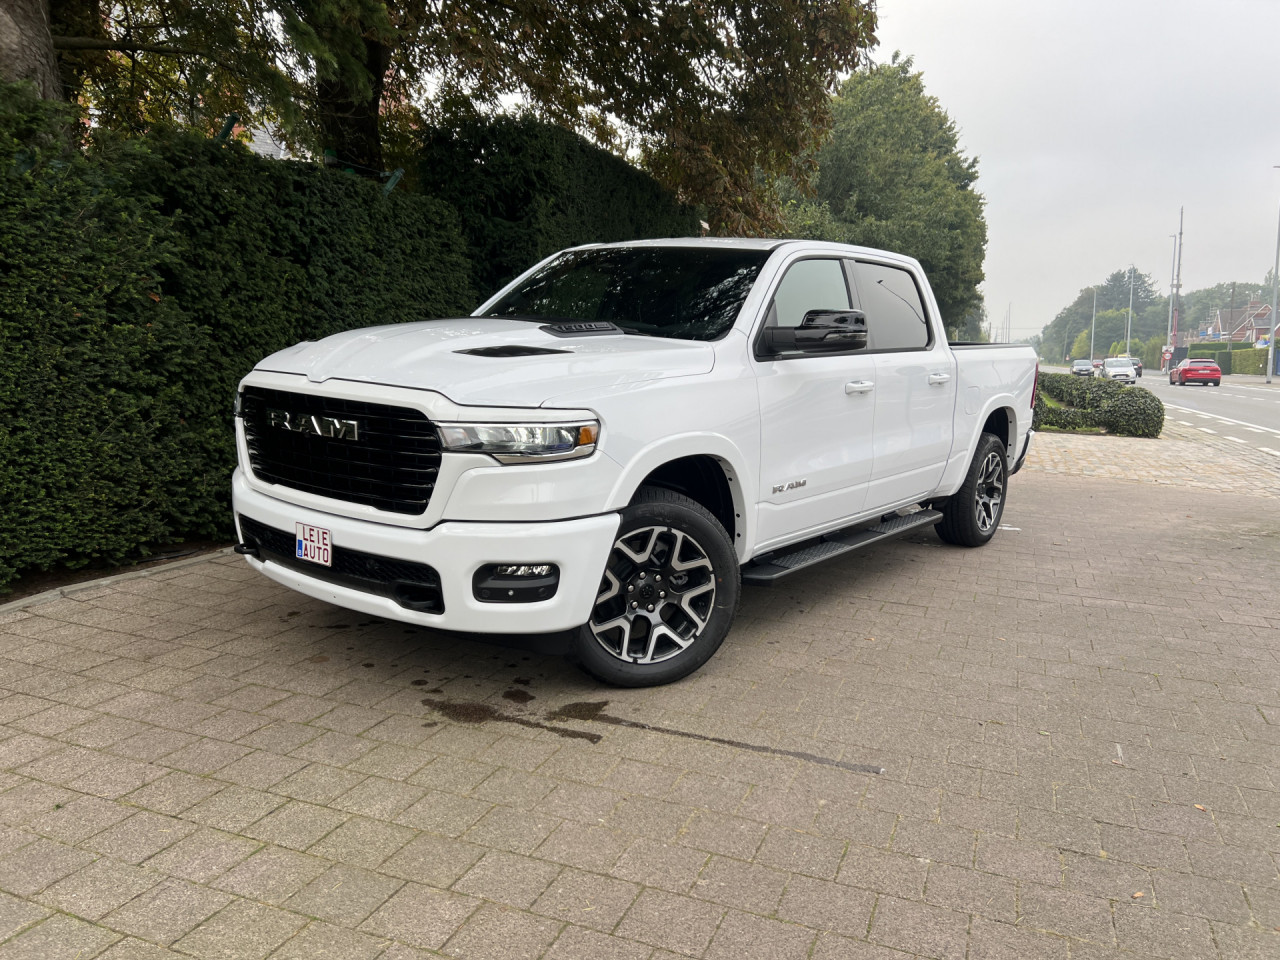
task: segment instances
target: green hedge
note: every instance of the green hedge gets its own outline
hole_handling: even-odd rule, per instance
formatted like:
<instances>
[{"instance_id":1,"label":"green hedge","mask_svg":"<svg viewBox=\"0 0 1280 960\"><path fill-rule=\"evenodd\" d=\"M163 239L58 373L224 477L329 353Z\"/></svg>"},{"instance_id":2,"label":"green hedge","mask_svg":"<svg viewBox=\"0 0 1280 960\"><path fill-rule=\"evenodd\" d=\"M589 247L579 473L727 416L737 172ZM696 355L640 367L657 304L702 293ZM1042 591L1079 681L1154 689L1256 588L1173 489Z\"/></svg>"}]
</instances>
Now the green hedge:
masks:
<instances>
[{"instance_id":1,"label":"green hedge","mask_svg":"<svg viewBox=\"0 0 1280 960\"><path fill-rule=\"evenodd\" d=\"M229 479L235 460L230 408L235 384L260 358L289 344L360 326L465 313L502 281L559 248L577 243L697 233L697 215L629 165L565 131L521 118L426 135L420 181L440 195L383 193L379 184L313 165L260 158L244 148L161 129L132 142L102 136L87 150L74 140L82 129L70 112L39 101L24 85L0 85L0 423L0 591L20 573L60 566L124 562L181 539L230 538Z\"/></svg>"},{"instance_id":2,"label":"green hedge","mask_svg":"<svg viewBox=\"0 0 1280 960\"><path fill-rule=\"evenodd\" d=\"M1039 376L1039 388L1033 420L1033 427L1048 426L1063 429L1101 428L1119 435L1143 437L1157 437L1163 427L1164 409L1162 402L1148 390L1094 377L1087 378L1074 375L1042 372ZM1047 395L1065 406L1051 408L1042 400Z\"/></svg>"},{"instance_id":3,"label":"green hedge","mask_svg":"<svg viewBox=\"0 0 1280 960\"><path fill-rule=\"evenodd\" d=\"M524 116L466 122L427 131L421 142L419 181L424 192L445 200L459 211L474 268L475 283L484 297L533 264L559 250L579 244L645 238L699 235L697 211L681 204L655 180L614 155L592 145L568 130Z\"/></svg>"},{"instance_id":4,"label":"green hedge","mask_svg":"<svg viewBox=\"0 0 1280 960\"><path fill-rule=\"evenodd\" d=\"M1231 372L1235 374L1248 375L1264 375L1266 371L1266 365L1267 349L1249 348L1232 352Z\"/></svg>"},{"instance_id":5,"label":"green hedge","mask_svg":"<svg viewBox=\"0 0 1280 960\"><path fill-rule=\"evenodd\" d=\"M157 133L141 141L107 141L84 153L69 138L73 118L35 99L23 86L0 85L0 416L7 429L0 431L0 588L22 571L128 560L178 538L230 537L229 476L235 460L230 408L235 383L260 357L290 344L351 327L462 312L475 304L462 235L453 209L434 199L411 196L383 197L379 185L310 165L261 159L237 144L222 146L191 135Z\"/></svg>"}]
</instances>

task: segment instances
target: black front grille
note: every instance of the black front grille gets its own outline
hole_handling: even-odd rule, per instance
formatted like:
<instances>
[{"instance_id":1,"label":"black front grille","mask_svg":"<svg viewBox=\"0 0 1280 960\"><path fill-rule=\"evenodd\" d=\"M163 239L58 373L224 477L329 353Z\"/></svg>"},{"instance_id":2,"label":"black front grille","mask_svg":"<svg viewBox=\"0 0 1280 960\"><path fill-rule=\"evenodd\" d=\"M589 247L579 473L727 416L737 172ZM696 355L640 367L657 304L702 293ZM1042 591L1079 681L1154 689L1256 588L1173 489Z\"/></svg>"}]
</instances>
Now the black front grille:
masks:
<instances>
[{"instance_id":1,"label":"black front grille","mask_svg":"<svg viewBox=\"0 0 1280 960\"><path fill-rule=\"evenodd\" d=\"M246 386L241 403L252 472L261 481L401 514L421 514L427 509L437 476L441 459L439 439L433 423L422 413L413 409ZM280 426L284 421L296 425L354 422L356 427L329 431L347 435L334 437Z\"/></svg>"},{"instance_id":2,"label":"black front grille","mask_svg":"<svg viewBox=\"0 0 1280 960\"><path fill-rule=\"evenodd\" d=\"M332 567L326 567L296 557L296 539L291 533L274 528L241 514L238 519L245 544L257 548L261 558L289 567L314 578L391 598L402 606L416 611L439 614L445 611L439 576L435 569L429 565L389 558L337 546L332 546Z\"/></svg>"}]
</instances>

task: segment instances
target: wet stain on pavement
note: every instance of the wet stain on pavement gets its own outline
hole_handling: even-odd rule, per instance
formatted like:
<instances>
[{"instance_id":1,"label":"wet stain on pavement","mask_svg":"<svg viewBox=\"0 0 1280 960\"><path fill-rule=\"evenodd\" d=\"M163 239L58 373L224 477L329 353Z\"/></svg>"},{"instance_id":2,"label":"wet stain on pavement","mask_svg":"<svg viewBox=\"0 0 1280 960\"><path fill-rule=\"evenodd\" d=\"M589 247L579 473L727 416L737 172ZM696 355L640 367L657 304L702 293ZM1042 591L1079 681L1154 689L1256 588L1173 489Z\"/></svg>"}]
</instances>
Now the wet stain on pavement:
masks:
<instances>
[{"instance_id":1,"label":"wet stain on pavement","mask_svg":"<svg viewBox=\"0 0 1280 960\"><path fill-rule=\"evenodd\" d=\"M517 689L509 689L501 695L505 699L520 704L525 704L535 699L534 695L526 691Z\"/></svg>"},{"instance_id":2,"label":"wet stain on pavement","mask_svg":"<svg viewBox=\"0 0 1280 960\"><path fill-rule=\"evenodd\" d=\"M430 707L448 719L456 722L476 724L492 721L509 723L528 728L544 730L565 738L586 740L594 744L604 739L601 735L543 723L503 712L491 705L477 702L454 702L426 698L421 701L423 705Z\"/></svg>"},{"instance_id":3,"label":"wet stain on pavement","mask_svg":"<svg viewBox=\"0 0 1280 960\"><path fill-rule=\"evenodd\" d=\"M603 723L718 744L753 752L797 759L813 763L861 773L882 774L886 771L878 766L845 762L805 752L771 747L648 724L610 715L603 712L609 701L585 701L567 704L547 714L549 720L573 720Z\"/></svg>"}]
</instances>

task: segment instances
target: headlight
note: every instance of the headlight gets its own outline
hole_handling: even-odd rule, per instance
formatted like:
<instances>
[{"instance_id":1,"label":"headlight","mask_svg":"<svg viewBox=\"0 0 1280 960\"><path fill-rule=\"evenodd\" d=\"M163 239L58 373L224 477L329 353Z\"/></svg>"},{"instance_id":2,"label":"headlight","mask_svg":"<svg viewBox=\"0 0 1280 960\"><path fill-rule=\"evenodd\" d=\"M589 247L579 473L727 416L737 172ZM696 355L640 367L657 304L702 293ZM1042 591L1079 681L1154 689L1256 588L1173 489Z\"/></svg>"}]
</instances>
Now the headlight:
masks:
<instances>
[{"instance_id":1,"label":"headlight","mask_svg":"<svg viewBox=\"0 0 1280 960\"><path fill-rule=\"evenodd\" d=\"M567 423L541 424L509 424L493 423L471 424L437 424L443 449L452 452L485 453L505 464L554 461L585 457L593 453L599 434L599 421L580 421Z\"/></svg>"}]
</instances>

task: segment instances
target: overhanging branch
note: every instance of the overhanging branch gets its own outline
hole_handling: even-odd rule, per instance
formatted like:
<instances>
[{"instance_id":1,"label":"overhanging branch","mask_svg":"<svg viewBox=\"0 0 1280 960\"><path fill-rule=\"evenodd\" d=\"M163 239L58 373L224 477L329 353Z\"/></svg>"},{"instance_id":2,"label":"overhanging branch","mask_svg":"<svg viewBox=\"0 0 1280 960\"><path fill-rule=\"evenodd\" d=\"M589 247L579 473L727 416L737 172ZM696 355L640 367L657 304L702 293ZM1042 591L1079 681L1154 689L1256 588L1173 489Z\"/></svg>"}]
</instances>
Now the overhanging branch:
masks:
<instances>
[{"instance_id":1,"label":"overhanging branch","mask_svg":"<svg viewBox=\"0 0 1280 960\"><path fill-rule=\"evenodd\" d=\"M72 51L91 50L114 51L129 53L152 53L164 56L181 56L204 55L204 51L193 49L99 38L54 36L52 45L55 49Z\"/></svg>"}]
</instances>

